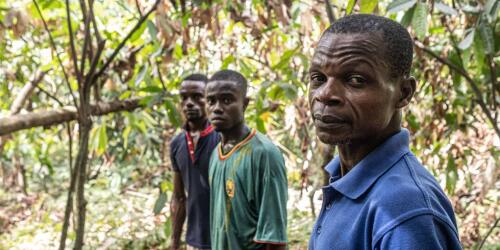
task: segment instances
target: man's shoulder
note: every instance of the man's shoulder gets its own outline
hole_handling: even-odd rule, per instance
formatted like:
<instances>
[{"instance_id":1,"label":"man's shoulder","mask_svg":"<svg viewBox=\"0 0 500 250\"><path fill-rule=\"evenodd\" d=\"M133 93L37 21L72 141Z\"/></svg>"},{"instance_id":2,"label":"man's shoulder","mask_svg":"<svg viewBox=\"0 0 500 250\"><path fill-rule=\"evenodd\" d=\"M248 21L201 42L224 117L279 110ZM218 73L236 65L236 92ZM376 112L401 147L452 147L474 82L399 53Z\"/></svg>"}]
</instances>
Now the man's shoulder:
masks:
<instances>
[{"instance_id":1,"label":"man's shoulder","mask_svg":"<svg viewBox=\"0 0 500 250\"><path fill-rule=\"evenodd\" d=\"M399 222L420 215L426 214L434 216L447 221L450 225L454 223L454 216L451 204L434 177L420 164L414 155L410 153L404 156L389 170L377 180L370 193L370 202L372 206L376 208L375 217L375 223L381 226Z\"/></svg>"},{"instance_id":2,"label":"man's shoulder","mask_svg":"<svg viewBox=\"0 0 500 250\"><path fill-rule=\"evenodd\" d=\"M256 132L256 133L252 141L251 140L252 146L252 150L254 153L261 154L274 154L278 153L281 154L281 152L277 146L272 142L270 138L269 138L265 135L259 132Z\"/></svg>"},{"instance_id":3,"label":"man's shoulder","mask_svg":"<svg viewBox=\"0 0 500 250\"><path fill-rule=\"evenodd\" d=\"M413 154L410 153L405 155L399 160L385 173L378 179L373 187L373 190L370 192L375 200L380 200L380 205L389 205L397 203L401 205L400 208L404 209L410 207L403 205L408 203L412 206L420 208L429 207L429 195L436 192L440 195L444 195L436 180L418 161Z\"/></svg>"},{"instance_id":4,"label":"man's shoulder","mask_svg":"<svg viewBox=\"0 0 500 250\"><path fill-rule=\"evenodd\" d=\"M176 147L180 144L185 140L185 132L183 131L178 133L171 139L170 144L171 147Z\"/></svg>"}]
</instances>

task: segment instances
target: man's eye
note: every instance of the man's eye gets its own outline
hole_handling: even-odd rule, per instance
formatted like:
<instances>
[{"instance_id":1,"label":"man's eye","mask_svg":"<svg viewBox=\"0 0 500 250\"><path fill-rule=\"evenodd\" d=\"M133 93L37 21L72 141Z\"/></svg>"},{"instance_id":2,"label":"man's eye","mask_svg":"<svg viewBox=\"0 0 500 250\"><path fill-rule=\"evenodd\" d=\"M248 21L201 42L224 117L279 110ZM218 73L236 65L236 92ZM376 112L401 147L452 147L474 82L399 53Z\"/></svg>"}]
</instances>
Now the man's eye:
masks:
<instances>
[{"instance_id":1,"label":"man's eye","mask_svg":"<svg viewBox=\"0 0 500 250\"><path fill-rule=\"evenodd\" d=\"M327 79L325 75L318 73L313 73L310 75L310 79L312 83L322 83L327 81Z\"/></svg>"},{"instance_id":2,"label":"man's eye","mask_svg":"<svg viewBox=\"0 0 500 250\"><path fill-rule=\"evenodd\" d=\"M224 104L228 104L232 101L228 98L224 98L223 101Z\"/></svg>"},{"instance_id":3,"label":"man's eye","mask_svg":"<svg viewBox=\"0 0 500 250\"><path fill-rule=\"evenodd\" d=\"M214 103L214 99L210 98L209 99L208 97L207 102L209 105L213 105Z\"/></svg>"},{"instance_id":4,"label":"man's eye","mask_svg":"<svg viewBox=\"0 0 500 250\"><path fill-rule=\"evenodd\" d=\"M347 81L350 84L354 86L360 86L366 83L366 79L359 75L350 75L352 76L348 76Z\"/></svg>"}]
</instances>

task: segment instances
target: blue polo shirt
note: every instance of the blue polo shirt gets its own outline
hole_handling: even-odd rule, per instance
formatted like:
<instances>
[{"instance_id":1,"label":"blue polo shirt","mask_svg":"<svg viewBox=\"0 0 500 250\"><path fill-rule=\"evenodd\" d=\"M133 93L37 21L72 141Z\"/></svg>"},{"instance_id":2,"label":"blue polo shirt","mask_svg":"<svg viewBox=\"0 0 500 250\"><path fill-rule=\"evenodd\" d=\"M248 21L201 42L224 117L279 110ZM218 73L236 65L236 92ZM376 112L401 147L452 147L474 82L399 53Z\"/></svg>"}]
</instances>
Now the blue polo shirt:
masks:
<instances>
[{"instance_id":1,"label":"blue polo shirt","mask_svg":"<svg viewBox=\"0 0 500 250\"><path fill-rule=\"evenodd\" d=\"M208 122L205 127L204 131L200 132L200 136L196 148L185 126L184 131L175 136L170 145L170 155L172 166L174 171L180 172L185 190L187 194L186 207L187 222L186 243L196 248L209 249L211 245L210 242L210 189L208 181L208 174L210 158L213 150L219 142L220 138L218 134Z\"/></svg>"},{"instance_id":2,"label":"blue polo shirt","mask_svg":"<svg viewBox=\"0 0 500 250\"><path fill-rule=\"evenodd\" d=\"M340 249L461 249L454 213L451 204L433 176L424 168L409 149L409 133L405 128L398 133L392 136L370 153L347 173L344 177L340 178L340 160L338 156L325 167L331 176L329 185L323 188L323 205L319 216L313 228L309 244L309 249L327 250Z\"/></svg>"}]
</instances>

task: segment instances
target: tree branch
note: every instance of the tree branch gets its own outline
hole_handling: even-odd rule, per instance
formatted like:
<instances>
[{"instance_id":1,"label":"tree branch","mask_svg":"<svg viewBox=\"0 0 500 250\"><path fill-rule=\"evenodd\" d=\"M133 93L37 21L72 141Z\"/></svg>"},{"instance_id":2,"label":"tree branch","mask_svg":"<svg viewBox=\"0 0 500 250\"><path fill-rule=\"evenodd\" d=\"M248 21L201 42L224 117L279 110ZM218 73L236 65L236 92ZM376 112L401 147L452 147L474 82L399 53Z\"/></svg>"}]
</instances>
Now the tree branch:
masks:
<instances>
[{"instance_id":1,"label":"tree branch","mask_svg":"<svg viewBox=\"0 0 500 250\"><path fill-rule=\"evenodd\" d=\"M454 64L446 59L441 57L418 41L415 41L415 46L421 49L426 53L443 64L447 66L452 70L463 76L470 85L477 98L477 101L482 110L485 114L492 125L498 137L500 138L500 129L497 124L490 111L484 101L480 90L477 84L468 74L464 69Z\"/></svg>"},{"instance_id":2,"label":"tree branch","mask_svg":"<svg viewBox=\"0 0 500 250\"><path fill-rule=\"evenodd\" d=\"M498 218L495 222L494 224L489 230L481 242L478 248L479 250L482 249L482 248L486 241L489 236L497 226L500 220L500 218Z\"/></svg>"},{"instance_id":3,"label":"tree branch","mask_svg":"<svg viewBox=\"0 0 500 250\"><path fill-rule=\"evenodd\" d=\"M23 87L20 93L15 99L10 109L10 113L11 115L19 113L20 111L23 107L25 103L30 97L33 91L37 86L43 79L47 72L48 71L43 71L31 81Z\"/></svg>"},{"instance_id":4,"label":"tree branch","mask_svg":"<svg viewBox=\"0 0 500 250\"><path fill-rule=\"evenodd\" d=\"M335 16L332 9L332 4L331 6L330 0L325 0L326 5L325 6L328 17L328 18L331 25L335 20Z\"/></svg>"},{"instance_id":5,"label":"tree branch","mask_svg":"<svg viewBox=\"0 0 500 250\"><path fill-rule=\"evenodd\" d=\"M61 107L64 107L64 105L58 98L51 94L47 91L41 87L39 86L36 87L39 89L39 90L50 98L57 102Z\"/></svg>"},{"instance_id":6,"label":"tree branch","mask_svg":"<svg viewBox=\"0 0 500 250\"><path fill-rule=\"evenodd\" d=\"M70 106L66 106L66 107L55 109L39 111L23 114L14 115L0 118L0 136L9 134L17 131L31 128L41 126L47 127L71 121L76 120L78 116L76 107ZM90 110L90 115L95 116L102 116L111 113L126 111L132 111L138 108L147 106L141 102L143 100L150 97L136 97L128 99L109 102L100 102L97 104L91 105Z\"/></svg>"},{"instance_id":7,"label":"tree branch","mask_svg":"<svg viewBox=\"0 0 500 250\"><path fill-rule=\"evenodd\" d=\"M156 0L152 7L151 8L146 14L142 16L138 22L127 35L121 42L116 49L115 49L110 57L97 73L94 78L97 78L104 73L104 72L109 66L114 59L122 48L123 48L125 44L130 38L141 26L147 19L151 13L155 11L157 7L161 0Z\"/></svg>"},{"instance_id":8,"label":"tree branch","mask_svg":"<svg viewBox=\"0 0 500 250\"><path fill-rule=\"evenodd\" d=\"M70 83L69 78L64 67L61 59L58 52L53 38L46 21L36 0L32 0L41 18L44 25L44 27L49 36L50 43L52 48L53 49L64 76L66 84L67 84L68 90L73 99L73 104L74 102L75 107L78 107L77 102L77 100L71 88L71 84Z\"/></svg>"},{"instance_id":9,"label":"tree branch","mask_svg":"<svg viewBox=\"0 0 500 250\"><path fill-rule=\"evenodd\" d=\"M71 19L70 8L69 0L66 0L66 5L67 21L68 29L70 40L71 55L74 67L74 69L76 73L78 84L81 84L81 80L82 80L81 76L82 72L79 70L78 65L78 61L75 46L74 36L73 32Z\"/></svg>"}]
</instances>

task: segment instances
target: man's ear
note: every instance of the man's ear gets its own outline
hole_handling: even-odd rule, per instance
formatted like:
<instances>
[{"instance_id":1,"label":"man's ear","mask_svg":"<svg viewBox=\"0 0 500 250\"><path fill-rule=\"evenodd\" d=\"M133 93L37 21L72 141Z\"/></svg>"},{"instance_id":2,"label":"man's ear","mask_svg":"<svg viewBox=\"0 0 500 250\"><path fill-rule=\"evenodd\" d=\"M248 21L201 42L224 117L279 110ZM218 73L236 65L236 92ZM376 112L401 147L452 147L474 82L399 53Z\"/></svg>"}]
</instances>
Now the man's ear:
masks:
<instances>
[{"instance_id":1,"label":"man's ear","mask_svg":"<svg viewBox=\"0 0 500 250\"><path fill-rule=\"evenodd\" d=\"M416 90L416 82L415 77L411 76L401 80L400 87L400 97L397 103L396 104L396 108L402 108L408 105L412 98Z\"/></svg>"},{"instance_id":2,"label":"man's ear","mask_svg":"<svg viewBox=\"0 0 500 250\"><path fill-rule=\"evenodd\" d=\"M245 111L248 106L249 102L250 102L250 98L246 97L244 97L244 108L243 106L244 110Z\"/></svg>"}]
</instances>

